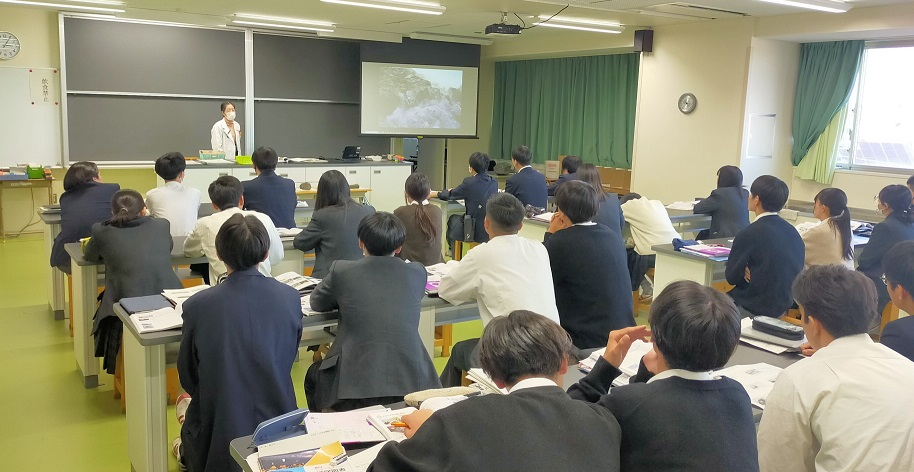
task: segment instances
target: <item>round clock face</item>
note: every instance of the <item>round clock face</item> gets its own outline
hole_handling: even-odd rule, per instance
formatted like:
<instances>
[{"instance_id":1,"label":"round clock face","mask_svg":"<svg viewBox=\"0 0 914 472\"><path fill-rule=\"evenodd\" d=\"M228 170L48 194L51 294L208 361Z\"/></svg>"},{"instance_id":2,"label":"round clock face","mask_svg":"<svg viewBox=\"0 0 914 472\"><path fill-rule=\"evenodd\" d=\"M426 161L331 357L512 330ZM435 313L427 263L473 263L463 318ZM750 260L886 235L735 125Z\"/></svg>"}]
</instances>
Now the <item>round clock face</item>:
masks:
<instances>
[{"instance_id":1,"label":"round clock face","mask_svg":"<svg viewBox=\"0 0 914 472\"><path fill-rule=\"evenodd\" d=\"M9 32L0 32L0 60L8 60L13 58L20 52L21 45L17 37Z\"/></svg>"},{"instance_id":2,"label":"round clock face","mask_svg":"<svg viewBox=\"0 0 914 472\"><path fill-rule=\"evenodd\" d=\"M681 95L678 101L678 107L681 112L685 114L692 113L695 109L697 105L697 100L693 93L686 93Z\"/></svg>"}]
</instances>

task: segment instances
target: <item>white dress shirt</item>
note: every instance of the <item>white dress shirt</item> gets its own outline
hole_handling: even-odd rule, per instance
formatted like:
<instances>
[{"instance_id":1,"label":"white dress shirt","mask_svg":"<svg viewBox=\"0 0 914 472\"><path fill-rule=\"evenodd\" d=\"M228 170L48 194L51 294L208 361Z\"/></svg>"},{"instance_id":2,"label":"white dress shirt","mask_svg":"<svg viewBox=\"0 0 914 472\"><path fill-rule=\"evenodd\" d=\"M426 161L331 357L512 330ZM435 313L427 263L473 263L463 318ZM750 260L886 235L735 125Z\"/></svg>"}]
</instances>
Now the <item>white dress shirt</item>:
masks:
<instances>
[{"instance_id":1,"label":"white dress shirt","mask_svg":"<svg viewBox=\"0 0 914 472\"><path fill-rule=\"evenodd\" d=\"M759 458L762 472L824 471L833 472L870 471L914 471L914 363L886 347L873 342L866 333L838 338L809 358L801 360L781 372L768 396L758 435Z\"/></svg>"},{"instance_id":2,"label":"white dress shirt","mask_svg":"<svg viewBox=\"0 0 914 472\"><path fill-rule=\"evenodd\" d=\"M681 238L681 236L674 228L664 205L659 200L649 200L645 197L637 199L632 199L621 205L625 221L629 223L630 232L635 246L635 251L641 255L655 255L655 251L651 249L653 245L671 244L674 238Z\"/></svg>"},{"instance_id":3,"label":"white dress shirt","mask_svg":"<svg viewBox=\"0 0 914 472\"><path fill-rule=\"evenodd\" d=\"M201 191L176 181L169 181L163 185L147 192L145 202L150 216L166 219L170 224L170 232L173 237L186 236L194 229L198 216L201 197Z\"/></svg>"},{"instance_id":4,"label":"white dress shirt","mask_svg":"<svg viewBox=\"0 0 914 472\"><path fill-rule=\"evenodd\" d=\"M233 207L199 219L194 229L184 242L184 254L193 257L200 257L204 256L209 260L210 284L215 285L221 275L227 272L226 266L218 257L215 244L216 235L226 221L235 214L241 214L245 216L252 215L258 218L265 226L270 237L270 246L268 258L259 264L258 269L262 274L268 277L272 277L271 270L272 266L278 264L284 257L283 245L277 230L269 216L255 211L246 211Z\"/></svg>"},{"instance_id":5,"label":"white dress shirt","mask_svg":"<svg viewBox=\"0 0 914 472\"><path fill-rule=\"evenodd\" d=\"M537 377L530 377L532 378L525 379L518 382L512 387L509 390L509 394L520 390L530 388L549 386L558 387L558 385L553 381L549 379Z\"/></svg>"},{"instance_id":6,"label":"white dress shirt","mask_svg":"<svg viewBox=\"0 0 914 472\"><path fill-rule=\"evenodd\" d=\"M232 159L241 152L236 152L241 149L240 136L240 125L237 121L233 121L234 133L234 138L231 129L226 123L223 118L213 125L211 132L211 146L213 150L225 152L225 158Z\"/></svg>"},{"instance_id":7,"label":"white dress shirt","mask_svg":"<svg viewBox=\"0 0 914 472\"><path fill-rule=\"evenodd\" d=\"M488 242L475 247L447 274L443 276L439 286L438 296L456 305L472 300L478 300L480 315L484 326L496 316L504 316L515 310L528 310L539 314L559 323L551 270L548 253L542 243L515 235L504 235L493 238Z\"/></svg>"},{"instance_id":8,"label":"white dress shirt","mask_svg":"<svg viewBox=\"0 0 914 472\"><path fill-rule=\"evenodd\" d=\"M713 380L720 377L714 377L711 372L697 372L680 369L669 369L655 375L648 380L647 383L652 383L652 382L674 377L678 377L689 380L695 380L704 381Z\"/></svg>"}]
</instances>

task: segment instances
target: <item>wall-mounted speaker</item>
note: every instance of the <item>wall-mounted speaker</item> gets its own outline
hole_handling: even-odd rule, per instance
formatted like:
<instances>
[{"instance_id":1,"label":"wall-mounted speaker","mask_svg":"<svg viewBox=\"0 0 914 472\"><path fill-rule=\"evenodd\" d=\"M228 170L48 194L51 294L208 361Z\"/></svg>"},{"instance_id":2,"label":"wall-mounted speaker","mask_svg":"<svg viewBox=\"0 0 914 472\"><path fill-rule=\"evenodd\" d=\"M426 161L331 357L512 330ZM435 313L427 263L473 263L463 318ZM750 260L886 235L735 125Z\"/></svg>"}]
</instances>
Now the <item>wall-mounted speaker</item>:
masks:
<instances>
[{"instance_id":1,"label":"wall-mounted speaker","mask_svg":"<svg viewBox=\"0 0 914 472\"><path fill-rule=\"evenodd\" d=\"M636 30L634 33L634 52L645 52L649 53L653 51L653 41L654 35L653 30Z\"/></svg>"}]
</instances>

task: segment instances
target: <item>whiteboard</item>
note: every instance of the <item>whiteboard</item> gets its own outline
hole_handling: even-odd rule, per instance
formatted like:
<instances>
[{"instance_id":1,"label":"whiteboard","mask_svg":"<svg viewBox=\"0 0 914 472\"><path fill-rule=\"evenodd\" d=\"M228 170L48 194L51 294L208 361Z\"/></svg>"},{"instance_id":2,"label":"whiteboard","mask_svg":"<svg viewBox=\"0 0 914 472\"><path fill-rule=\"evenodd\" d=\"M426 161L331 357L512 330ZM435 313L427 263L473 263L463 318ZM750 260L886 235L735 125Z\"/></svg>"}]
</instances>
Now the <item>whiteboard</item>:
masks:
<instances>
[{"instance_id":1,"label":"whiteboard","mask_svg":"<svg viewBox=\"0 0 914 472\"><path fill-rule=\"evenodd\" d=\"M61 141L62 137L59 98L59 74L52 74L53 81L50 85L52 96L56 98L56 104L33 103L33 86L30 82L32 75L55 70L44 68L28 68L0 67L0 166L7 167L22 163L38 163L44 165L60 166L62 159Z\"/></svg>"}]
</instances>

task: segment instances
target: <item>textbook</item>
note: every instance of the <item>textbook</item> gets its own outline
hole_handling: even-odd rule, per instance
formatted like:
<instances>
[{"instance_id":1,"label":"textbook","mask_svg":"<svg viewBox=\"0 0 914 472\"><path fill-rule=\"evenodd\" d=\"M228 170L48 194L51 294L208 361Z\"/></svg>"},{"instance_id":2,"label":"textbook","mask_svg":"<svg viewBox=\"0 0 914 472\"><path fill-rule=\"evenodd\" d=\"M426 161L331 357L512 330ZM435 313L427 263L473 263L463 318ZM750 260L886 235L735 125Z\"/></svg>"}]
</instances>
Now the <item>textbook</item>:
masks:
<instances>
[{"instance_id":1,"label":"textbook","mask_svg":"<svg viewBox=\"0 0 914 472\"><path fill-rule=\"evenodd\" d=\"M128 314L132 314L152 311L164 308L172 308L171 302L162 295L150 295L152 296L135 297L122 299L119 303Z\"/></svg>"},{"instance_id":2,"label":"textbook","mask_svg":"<svg viewBox=\"0 0 914 472\"><path fill-rule=\"evenodd\" d=\"M404 427L397 424L402 422L402 417L418 410L412 407L406 407L401 409L380 412L370 412L367 418L369 423L381 432L387 440L400 441L406 439L404 432Z\"/></svg>"},{"instance_id":3,"label":"textbook","mask_svg":"<svg viewBox=\"0 0 914 472\"><path fill-rule=\"evenodd\" d=\"M357 470L351 467L350 460L336 433L332 432L303 435L261 445L256 453L252 454L247 458L247 462L252 471L259 472L279 471L298 472L353 472Z\"/></svg>"},{"instance_id":4,"label":"textbook","mask_svg":"<svg viewBox=\"0 0 914 472\"><path fill-rule=\"evenodd\" d=\"M277 228L277 231L281 239L289 239L293 238L299 234L302 230L302 228Z\"/></svg>"},{"instance_id":5,"label":"textbook","mask_svg":"<svg viewBox=\"0 0 914 472\"><path fill-rule=\"evenodd\" d=\"M680 249L681 252L695 255L716 260L726 260L732 249L722 246L714 246L702 244L694 244L696 245L685 246Z\"/></svg>"},{"instance_id":6,"label":"textbook","mask_svg":"<svg viewBox=\"0 0 914 472\"><path fill-rule=\"evenodd\" d=\"M499 388L491 378L487 375L483 369L479 368L471 368L467 373L467 379L474 381L480 388L482 390L488 393L505 394L509 393L507 389Z\"/></svg>"},{"instance_id":7,"label":"textbook","mask_svg":"<svg viewBox=\"0 0 914 472\"><path fill-rule=\"evenodd\" d=\"M299 291L300 296L309 296L321 280L315 278L301 275L295 272L287 272L274 277L276 280L292 287Z\"/></svg>"},{"instance_id":8,"label":"textbook","mask_svg":"<svg viewBox=\"0 0 914 472\"><path fill-rule=\"evenodd\" d=\"M362 409L345 412L321 413L310 412L305 418L304 423L309 434L332 431L337 433L341 442L345 444L379 442L388 440L388 436L368 420L370 415L378 413L382 414L392 412L389 408L378 405L369 409Z\"/></svg>"},{"instance_id":9,"label":"textbook","mask_svg":"<svg viewBox=\"0 0 914 472\"><path fill-rule=\"evenodd\" d=\"M138 332L142 334L152 332L164 331L181 328L183 325L183 318L175 309L170 306L166 308L161 308L156 310L131 314L130 318L136 327Z\"/></svg>"},{"instance_id":10,"label":"textbook","mask_svg":"<svg viewBox=\"0 0 914 472\"><path fill-rule=\"evenodd\" d=\"M181 289L167 289L162 292L162 295L171 302L179 317L183 312L182 308L184 300L185 301L195 294L211 287L208 285L199 285L197 286Z\"/></svg>"},{"instance_id":11,"label":"textbook","mask_svg":"<svg viewBox=\"0 0 914 472\"><path fill-rule=\"evenodd\" d=\"M637 374L642 357L653 349L653 344L635 339L618 369L624 373L613 381L613 386L627 385L631 377ZM587 358L580 361L578 365L579 369L583 372L588 373L592 370L598 360L605 352L605 347L595 351Z\"/></svg>"}]
</instances>

